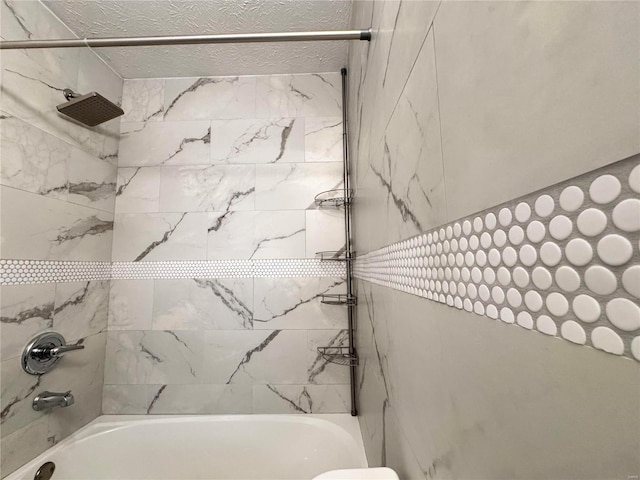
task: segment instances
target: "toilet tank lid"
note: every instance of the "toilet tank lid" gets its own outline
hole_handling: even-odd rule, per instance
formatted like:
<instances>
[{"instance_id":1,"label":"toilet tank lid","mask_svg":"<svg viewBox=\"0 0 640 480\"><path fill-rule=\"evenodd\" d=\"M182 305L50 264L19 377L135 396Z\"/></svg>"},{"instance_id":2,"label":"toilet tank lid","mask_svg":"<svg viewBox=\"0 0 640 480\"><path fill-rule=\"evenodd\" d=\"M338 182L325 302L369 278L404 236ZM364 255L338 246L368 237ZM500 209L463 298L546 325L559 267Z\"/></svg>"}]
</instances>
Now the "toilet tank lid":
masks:
<instances>
[{"instance_id":1,"label":"toilet tank lid","mask_svg":"<svg viewBox=\"0 0 640 480\"><path fill-rule=\"evenodd\" d=\"M380 467L378 468L369 468L349 469L335 470L327 472L313 478L313 480L400 480L394 470L386 467Z\"/></svg>"}]
</instances>

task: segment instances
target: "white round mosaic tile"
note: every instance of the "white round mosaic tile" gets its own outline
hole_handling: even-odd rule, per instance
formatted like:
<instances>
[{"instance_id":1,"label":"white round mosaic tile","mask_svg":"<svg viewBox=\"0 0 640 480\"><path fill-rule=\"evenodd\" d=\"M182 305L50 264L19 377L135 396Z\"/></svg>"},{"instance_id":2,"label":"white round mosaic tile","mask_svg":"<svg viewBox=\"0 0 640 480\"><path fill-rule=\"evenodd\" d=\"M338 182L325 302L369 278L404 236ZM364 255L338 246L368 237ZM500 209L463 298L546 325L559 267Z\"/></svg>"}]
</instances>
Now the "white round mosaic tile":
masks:
<instances>
[{"instance_id":1,"label":"white round mosaic tile","mask_svg":"<svg viewBox=\"0 0 640 480\"><path fill-rule=\"evenodd\" d=\"M640 265L636 265L628 268L623 272L622 277L622 284L625 290L630 294L640 299Z\"/></svg>"},{"instance_id":2,"label":"white round mosaic tile","mask_svg":"<svg viewBox=\"0 0 640 480\"><path fill-rule=\"evenodd\" d=\"M569 186L564 189L560 195L559 199L560 207L564 210L568 212L573 212L577 210L582 206L584 199L584 194L580 188L576 186Z\"/></svg>"},{"instance_id":3,"label":"white round mosaic tile","mask_svg":"<svg viewBox=\"0 0 640 480\"><path fill-rule=\"evenodd\" d=\"M626 199L617 204L614 208L612 214L612 219L615 226L621 230L628 232L635 232L640 230L640 199Z\"/></svg>"},{"instance_id":4,"label":"white round mosaic tile","mask_svg":"<svg viewBox=\"0 0 640 480\"><path fill-rule=\"evenodd\" d=\"M580 277L576 270L570 267L566 266L562 266L556 270L555 276L555 280L559 287L566 292L573 292L577 290L580 286L581 282Z\"/></svg>"},{"instance_id":5,"label":"white round mosaic tile","mask_svg":"<svg viewBox=\"0 0 640 480\"><path fill-rule=\"evenodd\" d=\"M546 231L545 226L541 222L537 221L532 221L527 227L526 231L527 237L531 242L536 243L541 242L544 238Z\"/></svg>"},{"instance_id":6,"label":"white round mosaic tile","mask_svg":"<svg viewBox=\"0 0 640 480\"><path fill-rule=\"evenodd\" d=\"M629 169L621 169L619 192L615 187L616 182L601 174L580 183L589 185L589 202L576 184L518 200L515 207L483 212L399 243L356 260L354 271L358 276L461 309L531 329L535 326L541 332L561 337L576 344L586 344L589 336L594 346L603 350L621 350L611 344L611 338L622 338L624 332L640 330L632 315L640 316L637 302L621 297L628 295L640 299L640 265L631 262L638 242L634 234L640 230L640 199L625 197L629 190L621 184L627 182ZM590 323L595 323L593 332L583 327ZM622 354L633 355L622 347Z\"/></svg>"},{"instance_id":7,"label":"white round mosaic tile","mask_svg":"<svg viewBox=\"0 0 640 480\"><path fill-rule=\"evenodd\" d=\"M538 197L535 203L534 208L537 215L544 218L549 216L553 211L555 206L555 202L551 196L545 194Z\"/></svg>"},{"instance_id":8,"label":"white round mosaic tile","mask_svg":"<svg viewBox=\"0 0 640 480\"><path fill-rule=\"evenodd\" d=\"M587 287L593 292L600 295L610 295L617 289L617 281L615 276L611 271L604 267L597 265L590 267L585 271L584 280Z\"/></svg>"},{"instance_id":9,"label":"white round mosaic tile","mask_svg":"<svg viewBox=\"0 0 640 480\"><path fill-rule=\"evenodd\" d=\"M502 208L499 212L498 216L499 222L503 227L509 226L511 224L513 216L512 215L511 211L507 208Z\"/></svg>"},{"instance_id":10,"label":"white round mosaic tile","mask_svg":"<svg viewBox=\"0 0 640 480\"><path fill-rule=\"evenodd\" d=\"M542 333L547 335L554 336L557 334L557 327L555 323L552 318L546 315L542 315L537 318L536 323L536 329Z\"/></svg>"},{"instance_id":11,"label":"white round mosaic tile","mask_svg":"<svg viewBox=\"0 0 640 480\"><path fill-rule=\"evenodd\" d=\"M558 265L562 258L562 252L559 246L552 242L545 242L540 249L540 258L543 263L548 266L552 267Z\"/></svg>"},{"instance_id":12,"label":"white round mosaic tile","mask_svg":"<svg viewBox=\"0 0 640 480\"><path fill-rule=\"evenodd\" d=\"M574 297L572 304L572 308L577 318L586 323L592 323L599 319L601 313L601 309L599 303L594 298L587 295L582 294Z\"/></svg>"},{"instance_id":13,"label":"white round mosaic tile","mask_svg":"<svg viewBox=\"0 0 640 480\"><path fill-rule=\"evenodd\" d=\"M553 282L553 279L550 273L546 268L540 267L536 267L532 272L531 277L534 284L538 289L545 290L550 288Z\"/></svg>"},{"instance_id":14,"label":"white round mosaic tile","mask_svg":"<svg viewBox=\"0 0 640 480\"><path fill-rule=\"evenodd\" d=\"M572 342L580 345L584 345L587 339L585 331L580 324L572 320L570 320L563 323L560 330L562 337Z\"/></svg>"},{"instance_id":15,"label":"white round mosaic tile","mask_svg":"<svg viewBox=\"0 0 640 480\"><path fill-rule=\"evenodd\" d=\"M634 167L629 176L628 181L630 187L632 191L633 191L640 194L640 165Z\"/></svg>"},{"instance_id":16,"label":"white round mosaic tile","mask_svg":"<svg viewBox=\"0 0 640 480\"><path fill-rule=\"evenodd\" d=\"M532 316L528 312L522 311L517 314L516 319L517 324L524 328L531 330L533 327L533 320Z\"/></svg>"},{"instance_id":17,"label":"white round mosaic tile","mask_svg":"<svg viewBox=\"0 0 640 480\"><path fill-rule=\"evenodd\" d=\"M567 300L562 294L555 292L548 294L546 301L546 306L548 310L552 315L560 317L566 315L569 309L569 305Z\"/></svg>"},{"instance_id":18,"label":"white round mosaic tile","mask_svg":"<svg viewBox=\"0 0 640 480\"><path fill-rule=\"evenodd\" d=\"M606 174L599 177L592 182L589 189L589 195L594 202L600 204L606 204L616 199L619 195L621 191L621 183L615 176Z\"/></svg>"},{"instance_id":19,"label":"white round mosaic tile","mask_svg":"<svg viewBox=\"0 0 640 480\"><path fill-rule=\"evenodd\" d=\"M525 202L521 202L516 206L515 211L515 217L518 222L523 223L529 220L531 213L531 209L529 205Z\"/></svg>"},{"instance_id":20,"label":"white round mosaic tile","mask_svg":"<svg viewBox=\"0 0 640 480\"><path fill-rule=\"evenodd\" d=\"M608 319L614 326L624 331L632 331L640 329L640 306L630 300L623 298L615 298L607 303L605 311Z\"/></svg>"},{"instance_id":21,"label":"white round mosaic tile","mask_svg":"<svg viewBox=\"0 0 640 480\"><path fill-rule=\"evenodd\" d=\"M584 235L591 237L601 234L605 229L607 225L607 217L602 211L594 208L589 208L580 213L576 222L578 230Z\"/></svg>"},{"instance_id":22,"label":"white round mosaic tile","mask_svg":"<svg viewBox=\"0 0 640 480\"><path fill-rule=\"evenodd\" d=\"M569 241L565 249L566 258L574 265L579 266L583 266L589 263L593 256L593 250L590 244L585 240L581 238L576 238Z\"/></svg>"},{"instance_id":23,"label":"white round mosaic tile","mask_svg":"<svg viewBox=\"0 0 640 480\"><path fill-rule=\"evenodd\" d=\"M591 340L594 347L612 354L621 355L624 353L624 345L622 340L619 335L609 328L605 327L596 327L591 334Z\"/></svg>"},{"instance_id":24,"label":"white round mosaic tile","mask_svg":"<svg viewBox=\"0 0 640 480\"><path fill-rule=\"evenodd\" d=\"M549 224L549 232L552 237L557 240L563 240L569 237L573 230L573 225L570 219L563 215L558 215L551 220Z\"/></svg>"},{"instance_id":25,"label":"white round mosaic tile","mask_svg":"<svg viewBox=\"0 0 640 480\"><path fill-rule=\"evenodd\" d=\"M609 265L616 266L622 265L629 261L632 255L633 251L631 244L625 237L615 234L610 234L602 238L597 245L597 253L601 260Z\"/></svg>"}]
</instances>

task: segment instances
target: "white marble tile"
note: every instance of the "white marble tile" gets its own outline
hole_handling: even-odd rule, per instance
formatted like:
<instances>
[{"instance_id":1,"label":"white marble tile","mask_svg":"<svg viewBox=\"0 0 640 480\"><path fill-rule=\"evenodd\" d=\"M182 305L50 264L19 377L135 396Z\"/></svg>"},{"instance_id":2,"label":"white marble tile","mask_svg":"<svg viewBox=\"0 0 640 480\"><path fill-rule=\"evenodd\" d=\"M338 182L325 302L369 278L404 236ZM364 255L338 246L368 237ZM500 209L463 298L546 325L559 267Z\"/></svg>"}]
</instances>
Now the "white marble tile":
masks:
<instances>
[{"instance_id":1,"label":"white marble tile","mask_svg":"<svg viewBox=\"0 0 640 480\"><path fill-rule=\"evenodd\" d=\"M345 239L344 209L319 209L305 211L306 219L306 257L311 258L315 257L317 252L327 251L344 252L346 248Z\"/></svg>"},{"instance_id":2,"label":"white marble tile","mask_svg":"<svg viewBox=\"0 0 640 480\"><path fill-rule=\"evenodd\" d=\"M17 190L7 187L1 187L2 215L1 219L3 250L3 257L10 258L61 260L83 260L106 261L110 260L110 255L113 226L113 214ZM29 221L24 220L28 211Z\"/></svg>"},{"instance_id":3,"label":"white marble tile","mask_svg":"<svg viewBox=\"0 0 640 480\"><path fill-rule=\"evenodd\" d=\"M161 168L157 167L125 167L117 169L117 184L115 193L116 199L116 204L115 208L117 213L128 213L159 212L160 180Z\"/></svg>"},{"instance_id":4,"label":"white marble tile","mask_svg":"<svg viewBox=\"0 0 640 480\"><path fill-rule=\"evenodd\" d=\"M2 184L35 193L61 199L66 199L68 191L67 176L67 163L71 155L72 147L61 140L14 117L1 117L0 122L0 153L2 160L0 165L1 179Z\"/></svg>"},{"instance_id":5,"label":"white marble tile","mask_svg":"<svg viewBox=\"0 0 640 480\"><path fill-rule=\"evenodd\" d=\"M147 386L147 413L152 414L244 414L251 413L252 405L252 385L232 384L234 385L171 385Z\"/></svg>"},{"instance_id":6,"label":"white marble tile","mask_svg":"<svg viewBox=\"0 0 640 480\"><path fill-rule=\"evenodd\" d=\"M89 49L80 49L79 56L79 66L77 87L78 92L87 93L94 91L99 93L117 105L122 105L123 89L124 80L114 71L110 68L102 58L95 54L93 50ZM116 121L110 121L108 124L116 134L119 130L119 124L122 117L118 117Z\"/></svg>"},{"instance_id":7,"label":"white marble tile","mask_svg":"<svg viewBox=\"0 0 640 480\"><path fill-rule=\"evenodd\" d=\"M308 333L308 384L349 384L349 367L330 362L319 353L317 347L348 347L348 331L346 330L310 330Z\"/></svg>"},{"instance_id":8,"label":"white marble tile","mask_svg":"<svg viewBox=\"0 0 640 480\"><path fill-rule=\"evenodd\" d=\"M207 369L203 369L203 338L200 332L181 331L177 332L167 331L116 331L108 333L105 366L105 384L186 384L199 383L201 374L207 376L208 364Z\"/></svg>"},{"instance_id":9,"label":"white marble tile","mask_svg":"<svg viewBox=\"0 0 640 480\"><path fill-rule=\"evenodd\" d=\"M382 165L372 165L372 170L382 188L386 190L389 220L389 230L394 234L387 241L396 241L444 223L447 219L446 214L444 172L440 132L433 35L429 33L387 127L385 135L383 161Z\"/></svg>"},{"instance_id":10,"label":"white marble tile","mask_svg":"<svg viewBox=\"0 0 640 480\"><path fill-rule=\"evenodd\" d=\"M85 337L106 331L107 327L109 292L109 280L103 281L56 283L55 306L53 324L53 329L64 336L67 342L73 342Z\"/></svg>"},{"instance_id":11,"label":"white marble tile","mask_svg":"<svg viewBox=\"0 0 640 480\"><path fill-rule=\"evenodd\" d=\"M13 358L0 362L1 387L0 392L0 426L2 437L5 437L42 417L47 412L38 412L34 411L31 404L33 397L41 386L42 379L38 376L30 375L22 370L19 358Z\"/></svg>"},{"instance_id":12,"label":"white marble tile","mask_svg":"<svg viewBox=\"0 0 640 480\"><path fill-rule=\"evenodd\" d=\"M167 121L165 122L125 122L121 123L118 162L119 167L142 166L177 165L209 165L209 161L211 137L210 121Z\"/></svg>"},{"instance_id":13,"label":"white marble tile","mask_svg":"<svg viewBox=\"0 0 640 480\"><path fill-rule=\"evenodd\" d=\"M114 211L116 187L116 167L107 162L96 158L77 148L73 148L72 154L67 163L68 186L69 190L68 201L74 203L110 212Z\"/></svg>"},{"instance_id":14,"label":"white marble tile","mask_svg":"<svg viewBox=\"0 0 640 480\"><path fill-rule=\"evenodd\" d=\"M164 99L165 81L162 79L129 79L124 81L122 97L122 108L125 113L122 118L122 122L133 122L158 121L162 120L164 112Z\"/></svg>"},{"instance_id":15,"label":"white marble tile","mask_svg":"<svg viewBox=\"0 0 640 480\"><path fill-rule=\"evenodd\" d=\"M47 415L21 429L3 438L0 442L0 463L3 475L7 475L15 470L53 445L53 442L48 439L48 420Z\"/></svg>"},{"instance_id":16,"label":"white marble tile","mask_svg":"<svg viewBox=\"0 0 640 480\"><path fill-rule=\"evenodd\" d=\"M253 279L181 279L179 280L156 280L154 290L153 330L218 330L247 329L252 327L253 321Z\"/></svg>"},{"instance_id":17,"label":"white marble tile","mask_svg":"<svg viewBox=\"0 0 640 480\"><path fill-rule=\"evenodd\" d=\"M1 359L17 358L22 352L28 341L35 335L52 327L55 301L55 284L34 284L28 285L1 286L0 295L1 307L0 312L0 331Z\"/></svg>"},{"instance_id":18,"label":"white marble tile","mask_svg":"<svg viewBox=\"0 0 640 480\"><path fill-rule=\"evenodd\" d=\"M638 3L582 2L577 3L515 2L443 2L434 23L437 53L438 90L441 116L443 150L446 163L448 213L451 220L481 210L640 152L640 118L635 100L640 94L637 34ZM502 188L487 188L498 182Z\"/></svg>"},{"instance_id":19,"label":"white marble tile","mask_svg":"<svg viewBox=\"0 0 640 480\"><path fill-rule=\"evenodd\" d=\"M305 131L304 135L305 147L305 162L342 162L343 156L343 130L342 117L309 117L305 119Z\"/></svg>"},{"instance_id":20,"label":"white marble tile","mask_svg":"<svg viewBox=\"0 0 640 480\"><path fill-rule=\"evenodd\" d=\"M228 259L246 259L251 258L256 249L255 238L255 223L256 215L260 212L250 211L229 211L225 212L216 212L208 213L207 260Z\"/></svg>"},{"instance_id":21,"label":"white marble tile","mask_svg":"<svg viewBox=\"0 0 640 480\"><path fill-rule=\"evenodd\" d=\"M108 328L110 331L115 330L150 330L152 323L154 280L111 280L109 296L108 319Z\"/></svg>"},{"instance_id":22,"label":"white marble tile","mask_svg":"<svg viewBox=\"0 0 640 480\"><path fill-rule=\"evenodd\" d=\"M269 118L276 117L287 117L302 116L306 117L323 116L341 116L341 78L339 73L324 73L322 74L286 75L277 75L257 77L256 84L256 116Z\"/></svg>"},{"instance_id":23,"label":"white marble tile","mask_svg":"<svg viewBox=\"0 0 640 480\"><path fill-rule=\"evenodd\" d=\"M161 174L160 195L160 210L169 212L202 211L254 210L255 172L253 165L217 165L206 167L164 167Z\"/></svg>"},{"instance_id":24,"label":"white marble tile","mask_svg":"<svg viewBox=\"0 0 640 480\"><path fill-rule=\"evenodd\" d=\"M346 327L346 310L343 306L328 305L320 302L322 294L345 293L345 282L339 278L311 278L254 278L254 329L272 329L276 328L297 329L340 329Z\"/></svg>"},{"instance_id":25,"label":"white marble tile","mask_svg":"<svg viewBox=\"0 0 640 480\"><path fill-rule=\"evenodd\" d=\"M334 162L319 163L256 165L255 196L256 205L261 209L266 210L301 209L313 208L315 195L324 191L340 188L342 184L342 164Z\"/></svg>"},{"instance_id":26,"label":"white marble tile","mask_svg":"<svg viewBox=\"0 0 640 480\"><path fill-rule=\"evenodd\" d=\"M165 80L165 87L164 116L165 120L227 119L240 118L253 118L255 114L256 77L210 77L208 78L191 78L169 79Z\"/></svg>"},{"instance_id":27,"label":"white marble tile","mask_svg":"<svg viewBox=\"0 0 640 480\"><path fill-rule=\"evenodd\" d=\"M148 402L147 397L148 385L110 385L106 384L103 389L102 410L104 414L146 414Z\"/></svg>"},{"instance_id":28,"label":"white marble tile","mask_svg":"<svg viewBox=\"0 0 640 480\"><path fill-rule=\"evenodd\" d=\"M265 384L271 382L287 384L301 384L306 382L307 331L287 330L236 330L232 331L204 331L204 363L207 367L202 375L204 383L226 384L237 383Z\"/></svg>"},{"instance_id":29,"label":"white marble tile","mask_svg":"<svg viewBox=\"0 0 640 480\"><path fill-rule=\"evenodd\" d=\"M346 413L350 411L350 397L348 385L279 385L270 384L266 385L253 385L253 413L272 414L315 413Z\"/></svg>"},{"instance_id":30,"label":"white marble tile","mask_svg":"<svg viewBox=\"0 0 640 480\"><path fill-rule=\"evenodd\" d=\"M116 214L113 248L113 261L128 261L187 260L206 260L207 222L207 213L184 213L140 214Z\"/></svg>"},{"instance_id":31,"label":"white marble tile","mask_svg":"<svg viewBox=\"0 0 640 480\"><path fill-rule=\"evenodd\" d=\"M250 258L260 259L271 258L303 258L305 254L305 212L301 211L256 211L254 225L254 248Z\"/></svg>"},{"instance_id":32,"label":"white marble tile","mask_svg":"<svg viewBox=\"0 0 640 480\"><path fill-rule=\"evenodd\" d=\"M208 241L207 259L230 259L301 258L305 256L305 216L303 211L286 210L288 211L231 211L224 213L209 213Z\"/></svg>"},{"instance_id":33,"label":"white marble tile","mask_svg":"<svg viewBox=\"0 0 640 480\"><path fill-rule=\"evenodd\" d=\"M280 118L278 119L254 119L216 120L211 123L212 134L211 151L211 163L281 163L304 162L305 118Z\"/></svg>"}]
</instances>

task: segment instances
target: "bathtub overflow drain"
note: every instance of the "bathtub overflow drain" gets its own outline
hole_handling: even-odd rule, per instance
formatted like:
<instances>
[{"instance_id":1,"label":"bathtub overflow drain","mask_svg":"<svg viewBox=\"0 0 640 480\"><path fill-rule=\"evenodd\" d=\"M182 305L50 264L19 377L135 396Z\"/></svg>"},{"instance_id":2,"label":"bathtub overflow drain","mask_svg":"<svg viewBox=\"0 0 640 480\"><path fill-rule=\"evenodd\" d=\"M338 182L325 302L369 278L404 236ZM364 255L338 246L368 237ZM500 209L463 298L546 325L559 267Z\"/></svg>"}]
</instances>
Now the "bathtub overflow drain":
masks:
<instances>
[{"instance_id":1,"label":"bathtub overflow drain","mask_svg":"<svg viewBox=\"0 0 640 480\"><path fill-rule=\"evenodd\" d=\"M34 477L34 480L50 480L56 468L54 462L47 462L40 466L40 467L37 471Z\"/></svg>"}]
</instances>

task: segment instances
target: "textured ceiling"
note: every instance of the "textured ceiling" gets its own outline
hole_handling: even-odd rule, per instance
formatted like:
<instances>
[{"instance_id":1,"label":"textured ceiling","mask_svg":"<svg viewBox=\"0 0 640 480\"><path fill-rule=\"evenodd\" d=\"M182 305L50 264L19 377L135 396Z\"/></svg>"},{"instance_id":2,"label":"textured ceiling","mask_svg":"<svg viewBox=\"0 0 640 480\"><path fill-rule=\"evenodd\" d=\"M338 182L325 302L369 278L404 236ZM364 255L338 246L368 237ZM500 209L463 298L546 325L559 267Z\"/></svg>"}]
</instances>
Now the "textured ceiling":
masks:
<instances>
[{"instance_id":1,"label":"textured ceiling","mask_svg":"<svg viewBox=\"0 0 640 480\"><path fill-rule=\"evenodd\" d=\"M334 30L349 29L351 0L43 0L46 5L72 30L80 37L92 37L271 32L285 31ZM125 78L264 74L277 73L302 73L336 71L345 65L348 45L346 41L328 42L301 42L254 44L210 45L99 48L94 50Z\"/></svg>"}]
</instances>

